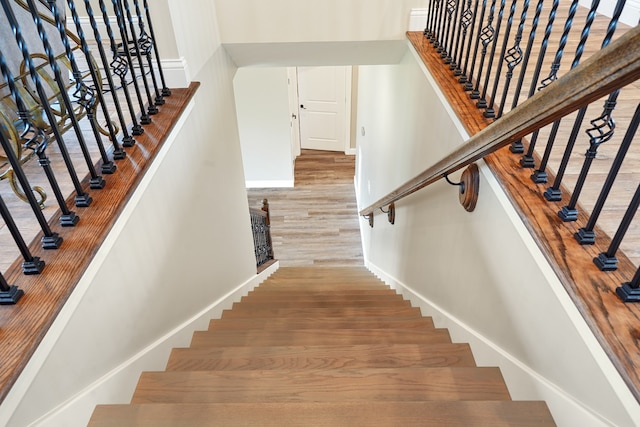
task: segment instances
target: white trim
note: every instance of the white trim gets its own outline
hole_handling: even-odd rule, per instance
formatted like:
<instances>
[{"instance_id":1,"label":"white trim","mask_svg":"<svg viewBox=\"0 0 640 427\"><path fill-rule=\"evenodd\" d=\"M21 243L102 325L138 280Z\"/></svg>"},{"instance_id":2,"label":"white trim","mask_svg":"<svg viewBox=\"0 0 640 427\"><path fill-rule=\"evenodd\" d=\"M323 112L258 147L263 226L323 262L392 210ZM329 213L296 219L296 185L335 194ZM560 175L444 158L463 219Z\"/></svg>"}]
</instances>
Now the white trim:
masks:
<instances>
[{"instance_id":1,"label":"white trim","mask_svg":"<svg viewBox=\"0 0 640 427\"><path fill-rule=\"evenodd\" d=\"M277 260L274 264L228 293L212 304L169 332L141 351L99 379L82 390L72 398L68 400L33 422L29 426L45 425L65 425L64 418L67 412L76 416L80 412L78 408L88 408L92 411L95 406L101 402L112 402L109 397L118 392L121 396L134 391L125 386L132 383L134 387L142 370L162 369L166 364L168 353L172 348L188 345L194 331L204 329L211 319L220 318L223 310L228 308L265 280L280 267Z\"/></svg>"},{"instance_id":2,"label":"white trim","mask_svg":"<svg viewBox=\"0 0 640 427\"><path fill-rule=\"evenodd\" d=\"M161 62L166 84L170 88L187 88L190 84L192 80L191 79L189 68L184 56L176 59L162 59Z\"/></svg>"},{"instance_id":3,"label":"white trim","mask_svg":"<svg viewBox=\"0 0 640 427\"><path fill-rule=\"evenodd\" d=\"M428 14L428 8L413 8L410 13L409 26L409 31L423 31L426 25Z\"/></svg>"},{"instance_id":4,"label":"white trim","mask_svg":"<svg viewBox=\"0 0 640 427\"><path fill-rule=\"evenodd\" d=\"M254 180L252 181L245 181L246 188L294 188L294 180Z\"/></svg>"},{"instance_id":5,"label":"white trim","mask_svg":"<svg viewBox=\"0 0 640 427\"><path fill-rule=\"evenodd\" d=\"M346 149L345 152L346 155L356 155L357 153L357 152L356 148L352 148L350 147Z\"/></svg>"},{"instance_id":6,"label":"white trim","mask_svg":"<svg viewBox=\"0 0 640 427\"><path fill-rule=\"evenodd\" d=\"M352 134L351 129L352 107L352 90L353 70L353 66L346 66L345 69L345 134L344 138L345 140L345 155L351 148L351 136Z\"/></svg>"}]
</instances>

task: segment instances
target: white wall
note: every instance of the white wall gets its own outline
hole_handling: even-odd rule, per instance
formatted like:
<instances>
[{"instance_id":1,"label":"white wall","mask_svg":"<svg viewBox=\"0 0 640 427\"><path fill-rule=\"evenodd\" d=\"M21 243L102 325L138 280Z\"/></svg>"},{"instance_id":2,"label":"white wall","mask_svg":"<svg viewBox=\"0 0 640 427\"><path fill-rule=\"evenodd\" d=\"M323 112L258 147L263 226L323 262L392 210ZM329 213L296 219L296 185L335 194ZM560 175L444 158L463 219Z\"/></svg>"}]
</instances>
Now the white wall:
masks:
<instances>
[{"instance_id":1,"label":"white wall","mask_svg":"<svg viewBox=\"0 0 640 427\"><path fill-rule=\"evenodd\" d=\"M637 403L596 341L487 168L483 164L479 201L475 213L467 213L458 203L457 189L441 181L397 203L395 225L388 224L384 215L376 215L374 229L362 221L365 259L371 270L402 292L427 315L432 315L437 325L450 328L454 341L470 342L479 365L500 366L514 400L539 399L547 402L559 426L632 426L640 420L640 410ZM358 133L357 192L360 206L367 206L433 163L468 138L443 101L428 74L412 51L396 66L360 67L358 127L366 134Z\"/></svg>"},{"instance_id":2,"label":"white wall","mask_svg":"<svg viewBox=\"0 0 640 427\"><path fill-rule=\"evenodd\" d=\"M85 426L96 403L128 402L141 369L163 369L170 347L186 345L194 328L206 328L207 319L218 314L255 283L255 262L234 103L232 81L236 68L220 45L215 27L216 17L212 3L182 0L171 4L171 15L179 49L202 84L189 110L169 139L75 291L0 409L0 425L24 427L33 424L51 426ZM208 25L206 41L190 27ZM196 42L201 49L187 49Z\"/></svg>"},{"instance_id":3,"label":"white wall","mask_svg":"<svg viewBox=\"0 0 640 427\"><path fill-rule=\"evenodd\" d=\"M287 68L240 68L234 80L234 87L241 147L247 187L293 187L294 181L288 90Z\"/></svg>"}]
</instances>

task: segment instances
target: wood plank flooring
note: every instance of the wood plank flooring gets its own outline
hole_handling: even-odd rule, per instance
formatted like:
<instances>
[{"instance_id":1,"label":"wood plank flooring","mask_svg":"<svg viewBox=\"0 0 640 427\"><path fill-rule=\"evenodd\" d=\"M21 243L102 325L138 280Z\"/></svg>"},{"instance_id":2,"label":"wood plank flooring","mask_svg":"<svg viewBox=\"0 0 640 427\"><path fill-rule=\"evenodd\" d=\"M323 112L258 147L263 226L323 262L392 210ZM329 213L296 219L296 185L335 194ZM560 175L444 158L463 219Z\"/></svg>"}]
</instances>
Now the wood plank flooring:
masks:
<instances>
[{"instance_id":1,"label":"wood plank flooring","mask_svg":"<svg viewBox=\"0 0 640 427\"><path fill-rule=\"evenodd\" d=\"M468 345L452 343L447 330L434 329L432 319L422 317L418 311L397 317L383 311L395 307L403 300L362 267L282 267L261 286L216 320L212 320L208 330L195 332L191 347L173 349L165 372L142 372L130 405L100 405L94 411L89 426L204 426L213 423L228 426L343 426L399 425L450 426L488 425L493 426L555 426L544 402L513 402L498 368L476 366ZM289 309L289 295L296 301L319 301L341 309L330 315L322 311L316 316L313 311L326 309L306 308L306 318L290 317L286 312L267 317L254 309L257 304L275 313ZM354 318L350 310L358 310L364 301L375 302L369 314ZM238 312L245 314L240 319L231 315ZM376 323L374 330L361 327ZM410 327L404 325L406 321L417 322ZM434 342L424 337L438 337ZM317 321L317 330L310 327Z\"/></svg>"},{"instance_id":2,"label":"wood plank flooring","mask_svg":"<svg viewBox=\"0 0 640 427\"><path fill-rule=\"evenodd\" d=\"M295 161L295 187L278 189L247 189L250 206L259 207L263 198L268 198L271 215L271 229L275 258L279 261L281 266L340 266L363 265L363 259L358 216L354 185L355 165L355 156L349 156L344 153L312 150L302 150L302 154Z\"/></svg>"}]
</instances>

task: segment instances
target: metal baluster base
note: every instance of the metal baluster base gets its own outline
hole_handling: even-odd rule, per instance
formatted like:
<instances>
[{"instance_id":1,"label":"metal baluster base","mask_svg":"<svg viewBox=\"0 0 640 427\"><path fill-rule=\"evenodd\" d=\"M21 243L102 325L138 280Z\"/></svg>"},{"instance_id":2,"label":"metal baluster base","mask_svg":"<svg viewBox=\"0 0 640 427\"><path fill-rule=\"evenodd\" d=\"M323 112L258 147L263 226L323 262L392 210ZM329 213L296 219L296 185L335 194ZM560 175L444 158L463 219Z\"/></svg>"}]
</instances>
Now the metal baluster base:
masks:
<instances>
[{"instance_id":1,"label":"metal baluster base","mask_svg":"<svg viewBox=\"0 0 640 427\"><path fill-rule=\"evenodd\" d=\"M164 97L171 96L171 91L170 89L165 87L161 91L162 96Z\"/></svg>"},{"instance_id":2,"label":"metal baluster base","mask_svg":"<svg viewBox=\"0 0 640 427\"><path fill-rule=\"evenodd\" d=\"M91 204L93 200L87 193L80 195L75 197L75 203L76 207L89 207Z\"/></svg>"},{"instance_id":3,"label":"metal baluster base","mask_svg":"<svg viewBox=\"0 0 640 427\"><path fill-rule=\"evenodd\" d=\"M153 115L158 114L159 110L159 109L155 106L159 104L150 104L147 109L149 115Z\"/></svg>"},{"instance_id":4,"label":"metal baluster base","mask_svg":"<svg viewBox=\"0 0 640 427\"><path fill-rule=\"evenodd\" d=\"M597 257L593 259L594 264L602 271L613 271L617 270L617 265L618 261L617 257L613 256L614 257L610 257L605 253L600 253Z\"/></svg>"},{"instance_id":5,"label":"metal baluster base","mask_svg":"<svg viewBox=\"0 0 640 427\"><path fill-rule=\"evenodd\" d=\"M537 170L531 175L531 179L534 183L539 184L547 183L548 177L546 172L544 171Z\"/></svg>"},{"instance_id":6,"label":"metal baluster base","mask_svg":"<svg viewBox=\"0 0 640 427\"><path fill-rule=\"evenodd\" d=\"M640 288L633 288L630 282L624 282L621 287L616 288L616 294L621 298L623 302L640 302Z\"/></svg>"},{"instance_id":7,"label":"metal baluster base","mask_svg":"<svg viewBox=\"0 0 640 427\"><path fill-rule=\"evenodd\" d=\"M134 138L132 136L128 136L128 137L123 138L122 142L122 146L127 148L132 147L134 146L136 142ZM114 156L115 158L115 154L114 152Z\"/></svg>"},{"instance_id":8,"label":"metal baluster base","mask_svg":"<svg viewBox=\"0 0 640 427\"><path fill-rule=\"evenodd\" d=\"M98 177L93 178L89 181L91 190L92 189L103 189L106 184L106 181L100 176L96 176Z\"/></svg>"},{"instance_id":9,"label":"metal baluster base","mask_svg":"<svg viewBox=\"0 0 640 427\"><path fill-rule=\"evenodd\" d=\"M587 230L583 228L580 228L578 232L574 234L574 236L577 242L582 245L591 245L595 244L595 239L596 235L594 231L590 230Z\"/></svg>"},{"instance_id":10,"label":"metal baluster base","mask_svg":"<svg viewBox=\"0 0 640 427\"><path fill-rule=\"evenodd\" d=\"M140 119L140 123L143 125L150 124L152 121L148 114L147 116L145 113L145 115L141 115ZM134 135L136 135L135 132Z\"/></svg>"},{"instance_id":11,"label":"metal baluster base","mask_svg":"<svg viewBox=\"0 0 640 427\"><path fill-rule=\"evenodd\" d=\"M161 96L156 96L155 99L155 105L157 106L164 105L165 103L165 101L163 97Z\"/></svg>"},{"instance_id":12,"label":"metal baluster base","mask_svg":"<svg viewBox=\"0 0 640 427\"><path fill-rule=\"evenodd\" d=\"M144 131L143 127L139 124L132 127L132 134L135 136L143 135ZM150 120L148 117L147 115L147 119ZM124 143L123 141L123 144L125 147Z\"/></svg>"},{"instance_id":13,"label":"metal baluster base","mask_svg":"<svg viewBox=\"0 0 640 427\"><path fill-rule=\"evenodd\" d=\"M45 262L38 257L33 257L32 261L26 261L22 263L22 268L23 274L28 275L36 275L41 273L44 268Z\"/></svg>"},{"instance_id":14,"label":"metal baluster base","mask_svg":"<svg viewBox=\"0 0 640 427\"><path fill-rule=\"evenodd\" d=\"M535 161L533 157L529 155L525 155L521 158L520 163L521 167L526 168L531 168L535 167Z\"/></svg>"},{"instance_id":15,"label":"metal baluster base","mask_svg":"<svg viewBox=\"0 0 640 427\"><path fill-rule=\"evenodd\" d=\"M109 162L103 163L101 167L101 172L104 174L114 174L117 169L116 165L111 161ZM114 154L114 159L115 157L115 152Z\"/></svg>"},{"instance_id":16,"label":"metal baluster base","mask_svg":"<svg viewBox=\"0 0 640 427\"><path fill-rule=\"evenodd\" d=\"M24 295L24 291L23 291L13 284L7 291L0 292L0 305L13 305L17 303L20 298Z\"/></svg>"},{"instance_id":17,"label":"metal baluster base","mask_svg":"<svg viewBox=\"0 0 640 427\"><path fill-rule=\"evenodd\" d=\"M114 160L121 160L126 158L126 152L121 148L117 150L114 150L113 155ZM104 172L102 173L106 173L108 172ZM104 169L104 164L103 167Z\"/></svg>"},{"instance_id":18,"label":"metal baluster base","mask_svg":"<svg viewBox=\"0 0 640 427\"><path fill-rule=\"evenodd\" d=\"M543 195L547 201L561 201L562 199L562 194L561 190L553 188L554 187L549 187L544 193ZM545 180L546 178L546 173L545 175Z\"/></svg>"},{"instance_id":19,"label":"metal baluster base","mask_svg":"<svg viewBox=\"0 0 640 427\"><path fill-rule=\"evenodd\" d=\"M52 235L50 236L46 236L41 239L43 249L51 250L58 249L62 243L63 239L64 238L60 237L57 233L52 233Z\"/></svg>"},{"instance_id":20,"label":"metal baluster base","mask_svg":"<svg viewBox=\"0 0 640 427\"><path fill-rule=\"evenodd\" d=\"M80 217L75 214L72 210L69 214L63 215L60 218L60 225L63 227L72 227L76 225L79 221Z\"/></svg>"},{"instance_id":21,"label":"metal baluster base","mask_svg":"<svg viewBox=\"0 0 640 427\"><path fill-rule=\"evenodd\" d=\"M514 154L523 154L524 152L524 145L521 140L517 141L516 141L511 144L509 150Z\"/></svg>"},{"instance_id":22,"label":"metal baluster base","mask_svg":"<svg viewBox=\"0 0 640 427\"><path fill-rule=\"evenodd\" d=\"M564 221L562 222L569 222L576 221L578 218L578 210L576 209L571 209L567 206L565 206L558 212L558 216Z\"/></svg>"}]
</instances>

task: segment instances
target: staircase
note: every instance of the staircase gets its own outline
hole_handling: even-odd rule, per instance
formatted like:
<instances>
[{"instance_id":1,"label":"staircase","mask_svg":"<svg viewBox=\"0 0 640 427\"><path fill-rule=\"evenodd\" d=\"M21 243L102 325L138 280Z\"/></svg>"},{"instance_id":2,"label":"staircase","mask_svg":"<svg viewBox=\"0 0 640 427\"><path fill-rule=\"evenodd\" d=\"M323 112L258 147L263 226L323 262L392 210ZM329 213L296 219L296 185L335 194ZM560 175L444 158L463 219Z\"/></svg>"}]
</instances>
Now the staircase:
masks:
<instances>
[{"instance_id":1,"label":"staircase","mask_svg":"<svg viewBox=\"0 0 640 427\"><path fill-rule=\"evenodd\" d=\"M292 268L280 269L219 319L211 321L208 331L195 331L190 348L173 349L165 372L145 372L141 376L130 405L101 405L96 408L90 422L90 427L163 426L373 426L410 425L433 426L554 426L554 422L544 402L512 402L498 367L476 367L469 345L452 343L447 330L435 328L432 321L361 267L325 268Z\"/></svg>"}]
</instances>

